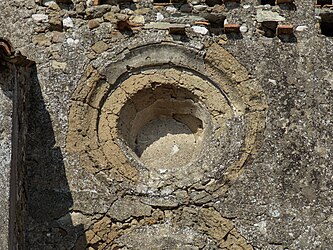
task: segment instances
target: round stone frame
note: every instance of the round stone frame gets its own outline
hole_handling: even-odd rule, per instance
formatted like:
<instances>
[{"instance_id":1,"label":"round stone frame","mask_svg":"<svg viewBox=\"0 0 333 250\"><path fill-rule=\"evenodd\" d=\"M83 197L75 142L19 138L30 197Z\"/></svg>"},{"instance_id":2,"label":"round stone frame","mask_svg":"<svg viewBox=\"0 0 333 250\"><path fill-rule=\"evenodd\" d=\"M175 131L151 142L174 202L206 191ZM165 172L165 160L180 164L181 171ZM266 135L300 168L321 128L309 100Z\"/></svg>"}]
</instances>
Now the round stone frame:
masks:
<instances>
[{"instance_id":1,"label":"round stone frame","mask_svg":"<svg viewBox=\"0 0 333 250\"><path fill-rule=\"evenodd\" d=\"M157 44L150 44L132 49L119 54L111 62L106 59L103 68L96 69L90 64L73 96L69 117L69 127L67 141L67 151L73 153L78 153L80 157L80 164L87 169L95 173L103 171L110 180L125 180L139 192L147 192L147 187L141 185L143 180L151 179L151 175L141 169L139 164L127 153L126 149L122 148L122 144L113 140L101 140L101 138L108 138L108 134L113 131L107 128L110 124L104 127L99 124L100 118L104 111L103 106L109 97L125 80L139 72L143 72L147 70L158 69L162 67L183 69L198 75L220 91L221 96L229 106L233 116L242 127L243 134L236 132L241 137L237 143L240 145L230 158L226 159L223 167L216 168L213 181L199 181L203 176L188 175L188 180L192 179L196 181L180 183L176 184L183 187L188 187L194 184L202 186L215 197L226 191L238 177L246 165L253 157L263 137L263 132L265 125L265 114L267 107L265 97L261 88L253 78L252 80L246 69L227 51L217 44L213 44L204 51L201 51L170 42L165 42ZM223 148L213 148L214 154L222 154ZM232 139L224 142L232 143ZM198 162L201 166L208 165ZM220 143L213 140L211 143Z\"/></svg>"}]
</instances>

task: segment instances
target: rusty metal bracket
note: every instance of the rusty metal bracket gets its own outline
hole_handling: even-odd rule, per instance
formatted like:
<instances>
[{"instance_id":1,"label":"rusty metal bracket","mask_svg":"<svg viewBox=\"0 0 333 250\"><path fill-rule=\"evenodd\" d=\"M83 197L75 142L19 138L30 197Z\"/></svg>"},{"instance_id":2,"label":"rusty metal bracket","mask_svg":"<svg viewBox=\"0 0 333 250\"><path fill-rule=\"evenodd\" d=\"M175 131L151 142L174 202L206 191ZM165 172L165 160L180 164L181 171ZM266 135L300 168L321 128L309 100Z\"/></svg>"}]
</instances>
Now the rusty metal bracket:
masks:
<instances>
[{"instance_id":1,"label":"rusty metal bracket","mask_svg":"<svg viewBox=\"0 0 333 250\"><path fill-rule=\"evenodd\" d=\"M0 61L3 61L11 63L16 65L28 67L32 66L34 63L34 62L28 59L19 52L14 50L12 45L8 39L2 38L0 36Z\"/></svg>"},{"instance_id":2,"label":"rusty metal bracket","mask_svg":"<svg viewBox=\"0 0 333 250\"><path fill-rule=\"evenodd\" d=\"M6 39L4 38L0 38L0 56L3 55L8 57L12 55L14 51L12 46L10 42Z\"/></svg>"}]
</instances>

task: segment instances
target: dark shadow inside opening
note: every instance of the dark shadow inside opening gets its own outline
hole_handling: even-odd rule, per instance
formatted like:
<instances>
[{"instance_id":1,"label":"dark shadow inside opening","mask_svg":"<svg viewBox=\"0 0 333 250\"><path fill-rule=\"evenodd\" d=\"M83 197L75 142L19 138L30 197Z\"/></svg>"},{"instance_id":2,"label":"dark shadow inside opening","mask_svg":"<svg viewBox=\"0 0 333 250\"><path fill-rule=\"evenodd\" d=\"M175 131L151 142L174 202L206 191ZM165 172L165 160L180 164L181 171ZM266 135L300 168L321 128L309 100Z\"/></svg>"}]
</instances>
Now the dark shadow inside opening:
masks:
<instances>
[{"instance_id":1,"label":"dark shadow inside opening","mask_svg":"<svg viewBox=\"0 0 333 250\"><path fill-rule=\"evenodd\" d=\"M134 33L131 27L127 21L118 21L117 24L117 28L118 30L121 34L130 36L134 35Z\"/></svg>"},{"instance_id":2,"label":"dark shadow inside opening","mask_svg":"<svg viewBox=\"0 0 333 250\"><path fill-rule=\"evenodd\" d=\"M274 6L275 4L275 0L261 0L260 3L261 5L265 5L268 4Z\"/></svg>"},{"instance_id":3,"label":"dark shadow inside opening","mask_svg":"<svg viewBox=\"0 0 333 250\"><path fill-rule=\"evenodd\" d=\"M227 17L223 14L217 13L207 13L203 14L203 16L205 19L209 21L209 25L208 28L211 34L218 35L222 34L224 31L224 22L226 18Z\"/></svg>"},{"instance_id":4,"label":"dark shadow inside opening","mask_svg":"<svg viewBox=\"0 0 333 250\"><path fill-rule=\"evenodd\" d=\"M333 13L324 13L320 15L321 19L320 25L321 33L322 34L329 37L333 37Z\"/></svg>"},{"instance_id":5,"label":"dark shadow inside opening","mask_svg":"<svg viewBox=\"0 0 333 250\"><path fill-rule=\"evenodd\" d=\"M216 5L222 5L223 1L221 0L206 0L206 4L210 7L214 7Z\"/></svg>"},{"instance_id":6,"label":"dark shadow inside opening","mask_svg":"<svg viewBox=\"0 0 333 250\"><path fill-rule=\"evenodd\" d=\"M322 5L320 6L328 5L332 5L332 0L317 0L317 5Z\"/></svg>"},{"instance_id":7,"label":"dark shadow inside opening","mask_svg":"<svg viewBox=\"0 0 333 250\"><path fill-rule=\"evenodd\" d=\"M281 3L283 4L279 4L279 6L282 10L295 11L297 10L297 6L293 3Z\"/></svg>"},{"instance_id":8,"label":"dark shadow inside opening","mask_svg":"<svg viewBox=\"0 0 333 250\"><path fill-rule=\"evenodd\" d=\"M262 22L261 27L261 28L264 32L264 36L271 38L275 37L276 35L276 31L278 24L278 22L274 21L264 21L266 22Z\"/></svg>"},{"instance_id":9,"label":"dark shadow inside opening","mask_svg":"<svg viewBox=\"0 0 333 250\"><path fill-rule=\"evenodd\" d=\"M56 0L57 3L60 8L66 10L73 10L74 8L74 4L72 0Z\"/></svg>"},{"instance_id":10,"label":"dark shadow inside opening","mask_svg":"<svg viewBox=\"0 0 333 250\"><path fill-rule=\"evenodd\" d=\"M282 42L289 43L296 43L297 41L297 37L293 34L289 34L291 35L280 35L278 36Z\"/></svg>"}]
</instances>

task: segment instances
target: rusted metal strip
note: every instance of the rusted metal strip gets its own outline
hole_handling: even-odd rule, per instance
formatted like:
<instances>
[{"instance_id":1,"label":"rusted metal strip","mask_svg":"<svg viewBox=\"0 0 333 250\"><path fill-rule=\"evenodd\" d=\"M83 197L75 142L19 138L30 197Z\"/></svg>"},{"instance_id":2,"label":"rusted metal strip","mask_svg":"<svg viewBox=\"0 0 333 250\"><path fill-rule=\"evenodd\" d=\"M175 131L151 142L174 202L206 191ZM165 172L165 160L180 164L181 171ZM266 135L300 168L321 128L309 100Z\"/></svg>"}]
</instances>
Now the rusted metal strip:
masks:
<instances>
[{"instance_id":1,"label":"rusted metal strip","mask_svg":"<svg viewBox=\"0 0 333 250\"><path fill-rule=\"evenodd\" d=\"M3 38L0 38L0 56L3 55L8 57L12 55L14 52L13 48L10 42L7 40Z\"/></svg>"},{"instance_id":2,"label":"rusted metal strip","mask_svg":"<svg viewBox=\"0 0 333 250\"><path fill-rule=\"evenodd\" d=\"M0 38L0 61L4 61L17 65L27 67L33 66L34 62L28 59L19 52L14 51L12 44L6 39L4 38Z\"/></svg>"}]
</instances>

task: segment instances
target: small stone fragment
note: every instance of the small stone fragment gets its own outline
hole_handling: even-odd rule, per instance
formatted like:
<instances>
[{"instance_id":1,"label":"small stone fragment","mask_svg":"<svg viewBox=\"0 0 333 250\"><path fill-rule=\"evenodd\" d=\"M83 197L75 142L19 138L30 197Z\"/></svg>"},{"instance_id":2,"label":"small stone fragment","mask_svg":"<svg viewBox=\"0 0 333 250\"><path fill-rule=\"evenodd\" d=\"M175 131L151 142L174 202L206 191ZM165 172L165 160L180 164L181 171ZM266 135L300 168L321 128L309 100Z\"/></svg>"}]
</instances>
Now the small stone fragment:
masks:
<instances>
[{"instance_id":1,"label":"small stone fragment","mask_svg":"<svg viewBox=\"0 0 333 250\"><path fill-rule=\"evenodd\" d=\"M140 25L144 25L145 21L145 19L143 15L133 15L135 16L131 16L129 20L130 22L131 23Z\"/></svg>"},{"instance_id":2,"label":"small stone fragment","mask_svg":"<svg viewBox=\"0 0 333 250\"><path fill-rule=\"evenodd\" d=\"M102 41L100 41L96 42L92 47L92 50L98 54L99 54L105 51L109 48L109 45Z\"/></svg>"},{"instance_id":3,"label":"small stone fragment","mask_svg":"<svg viewBox=\"0 0 333 250\"><path fill-rule=\"evenodd\" d=\"M115 17L120 21L125 21L129 19L127 18L129 18L127 14L123 14L119 13L120 14L116 14Z\"/></svg>"},{"instance_id":4,"label":"small stone fragment","mask_svg":"<svg viewBox=\"0 0 333 250\"><path fill-rule=\"evenodd\" d=\"M68 18L63 19L63 26L66 28L73 28L74 26L74 24L71 18L70 17L66 17Z\"/></svg>"},{"instance_id":5,"label":"small stone fragment","mask_svg":"<svg viewBox=\"0 0 333 250\"><path fill-rule=\"evenodd\" d=\"M104 21L107 21L112 23L116 23L118 21L116 16L115 13L111 12L106 13L103 17Z\"/></svg>"},{"instance_id":6,"label":"small stone fragment","mask_svg":"<svg viewBox=\"0 0 333 250\"><path fill-rule=\"evenodd\" d=\"M208 6L206 5L196 5L192 7L195 9L193 10L200 11L205 11L203 10L207 9Z\"/></svg>"},{"instance_id":7,"label":"small stone fragment","mask_svg":"<svg viewBox=\"0 0 333 250\"><path fill-rule=\"evenodd\" d=\"M249 30L248 29L246 25L242 25L239 30L241 31L239 32L245 33Z\"/></svg>"},{"instance_id":8,"label":"small stone fragment","mask_svg":"<svg viewBox=\"0 0 333 250\"><path fill-rule=\"evenodd\" d=\"M51 42L49 37L48 37L44 34L40 34L35 36L32 38L33 43L38 45L41 46L47 46L51 45Z\"/></svg>"},{"instance_id":9,"label":"small stone fragment","mask_svg":"<svg viewBox=\"0 0 333 250\"><path fill-rule=\"evenodd\" d=\"M60 11L61 9L58 4L54 1L50 1L46 4L47 3L43 4L48 7L48 8L53 10L56 11Z\"/></svg>"},{"instance_id":10,"label":"small stone fragment","mask_svg":"<svg viewBox=\"0 0 333 250\"><path fill-rule=\"evenodd\" d=\"M94 19L88 21L88 25L89 29L93 29L99 27L100 25L100 23Z\"/></svg>"},{"instance_id":11,"label":"small stone fragment","mask_svg":"<svg viewBox=\"0 0 333 250\"><path fill-rule=\"evenodd\" d=\"M212 13L220 13L224 12L225 8L224 5L215 5L212 10Z\"/></svg>"},{"instance_id":12,"label":"small stone fragment","mask_svg":"<svg viewBox=\"0 0 333 250\"><path fill-rule=\"evenodd\" d=\"M114 13L119 13L120 11L120 9L118 5L113 5L112 7L111 5L111 10L110 11Z\"/></svg>"},{"instance_id":13,"label":"small stone fragment","mask_svg":"<svg viewBox=\"0 0 333 250\"><path fill-rule=\"evenodd\" d=\"M264 10L269 10L273 7L269 4L265 4L263 7Z\"/></svg>"},{"instance_id":14,"label":"small stone fragment","mask_svg":"<svg viewBox=\"0 0 333 250\"><path fill-rule=\"evenodd\" d=\"M52 61L52 68L56 69L60 69L63 70L67 67L67 63L65 62Z\"/></svg>"},{"instance_id":15,"label":"small stone fragment","mask_svg":"<svg viewBox=\"0 0 333 250\"><path fill-rule=\"evenodd\" d=\"M132 15L134 14L134 11L130 10L132 9L126 8L125 9L121 9L120 12L121 14Z\"/></svg>"},{"instance_id":16,"label":"small stone fragment","mask_svg":"<svg viewBox=\"0 0 333 250\"><path fill-rule=\"evenodd\" d=\"M48 15L42 14L33 14L32 17L33 21L38 22L47 22L48 20Z\"/></svg>"},{"instance_id":17,"label":"small stone fragment","mask_svg":"<svg viewBox=\"0 0 333 250\"><path fill-rule=\"evenodd\" d=\"M204 35L208 34L208 32L209 32L207 28L200 26L192 26L192 30L196 33Z\"/></svg>"},{"instance_id":18,"label":"small stone fragment","mask_svg":"<svg viewBox=\"0 0 333 250\"><path fill-rule=\"evenodd\" d=\"M281 16L276 12L269 11L265 11L258 9L260 10L257 10L256 20L261 23L262 22L280 22L285 21L285 18Z\"/></svg>"},{"instance_id":19,"label":"small stone fragment","mask_svg":"<svg viewBox=\"0 0 333 250\"><path fill-rule=\"evenodd\" d=\"M157 21L161 21L165 18L164 17L161 13L157 13L156 15L156 19Z\"/></svg>"},{"instance_id":20,"label":"small stone fragment","mask_svg":"<svg viewBox=\"0 0 333 250\"><path fill-rule=\"evenodd\" d=\"M76 7L76 11L81 14L82 13L83 14L85 10L85 8L84 3L81 2L77 4Z\"/></svg>"},{"instance_id":21,"label":"small stone fragment","mask_svg":"<svg viewBox=\"0 0 333 250\"><path fill-rule=\"evenodd\" d=\"M100 5L91 7L86 9L86 17L89 19L97 18L101 17L105 14L111 10L111 6L109 5L107 5L103 4L105 5Z\"/></svg>"},{"instance_id":22,"label":"small stone fragment","mask_svg":"<svg viewBox=\"0 0 333 250\"><path fill-rule=\"evenodd\" d=\"M301 32L302 32L308 29L308 27L304 25L299 25L301 26L297 26L296 31Z\"/></svg>"},{"instance_id":23,"label":"small stone fragment","mask_svg":"<svg viewBox=\"0 0 333 250\"><path fill-rule=\"evenodd\" d=\"M79 40L77 39L74 40L73 38L67 38L67 44L71 46L77 45L79 42Z\"/></svg>"},{"instance_id":24,"label":"small stone fragment","mask_svg":"<svg viewBox=\"0 0 333 250\"><path fill-rule=\"evenodd\" d=\"M177 8L170 6L169 5L166 9L167 12L172 14L177 12Z\"/></svg>"},{"instance_id":25,"label":"small stone fragment","mask_svg":"<svg viewBox=\"0 0 333 250\"><path fill-rule=\"evenodd\" d=\"M55 43L59 43L63 42L65 37L64 33L58 31L54 31L52 34L52 42Z\"/></svg>"}]
</instances>

